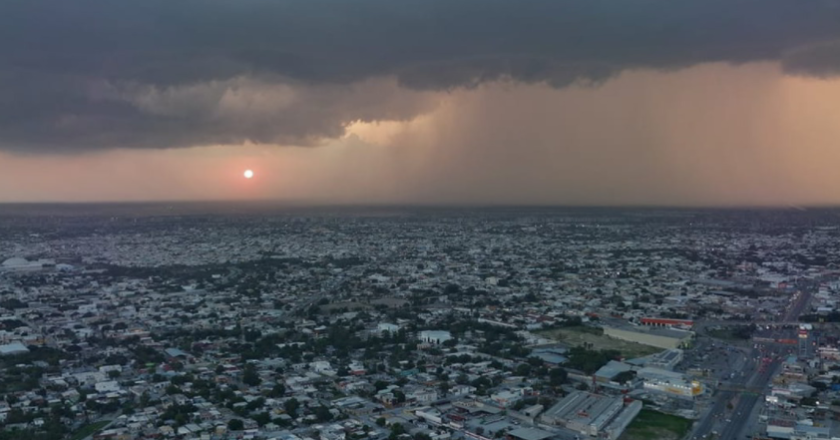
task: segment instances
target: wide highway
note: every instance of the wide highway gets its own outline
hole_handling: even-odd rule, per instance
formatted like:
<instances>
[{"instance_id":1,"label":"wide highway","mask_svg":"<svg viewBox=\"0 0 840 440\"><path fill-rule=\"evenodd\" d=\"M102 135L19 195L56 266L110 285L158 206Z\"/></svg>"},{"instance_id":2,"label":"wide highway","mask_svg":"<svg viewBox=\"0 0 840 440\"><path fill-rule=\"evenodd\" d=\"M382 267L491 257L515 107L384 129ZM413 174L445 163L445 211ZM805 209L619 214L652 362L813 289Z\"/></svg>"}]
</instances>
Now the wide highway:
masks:
<instances>
[{"instance_id":1,"label":"wide highway","mask_svg":"<svg viewBox=\"0 0 840 440\"><path fill-rule=\"evenodd\" d=\"M714 432L718 433L720 440L735 440L754 433L750 432L755 424L755 420L751 420L756 404L762 401L772 378L779 369L789 348L775 344L760 344L748 351L748 358L743 368L729 383L726 390L720 390L711 408L695 426L691 439L700 439ZM810 293L804 290L796 294L783 315L782 321L796 321L810 300ZM764 337L775 339L791 339L790 330L772 328L762 332ZM727 404L733 400L738 393L742 393L731 411L727 410ZM746 392L736 391L740 388L746 390L753 390L756 392Z\"/></svg>"}]
</instances>

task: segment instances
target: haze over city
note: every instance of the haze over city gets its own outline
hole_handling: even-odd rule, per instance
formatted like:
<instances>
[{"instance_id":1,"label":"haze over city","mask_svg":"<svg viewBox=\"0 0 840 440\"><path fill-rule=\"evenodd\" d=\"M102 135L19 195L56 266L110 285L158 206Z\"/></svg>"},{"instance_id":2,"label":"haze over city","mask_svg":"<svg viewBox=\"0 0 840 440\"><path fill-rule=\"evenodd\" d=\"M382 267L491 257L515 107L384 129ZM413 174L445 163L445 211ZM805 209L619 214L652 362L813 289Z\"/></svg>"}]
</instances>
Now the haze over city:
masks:
<instances>
[{"instance_id":1,"label":"haze over city","mask_svg":"<svg viewBox=\"0 0 840 440\"><path fill-rule=\"evenodd\" d=\"M749 206L831 205L840 203L840 176L837 172L840 103L840 6L834 1L749 0L596 2L588 1L289 1L149 1L122 3L91 1L7 2L0 14L0 201L278 200L325 203ZM254 179L242 179L246 168L254 171Z\"/></svg>"}]
</instances>

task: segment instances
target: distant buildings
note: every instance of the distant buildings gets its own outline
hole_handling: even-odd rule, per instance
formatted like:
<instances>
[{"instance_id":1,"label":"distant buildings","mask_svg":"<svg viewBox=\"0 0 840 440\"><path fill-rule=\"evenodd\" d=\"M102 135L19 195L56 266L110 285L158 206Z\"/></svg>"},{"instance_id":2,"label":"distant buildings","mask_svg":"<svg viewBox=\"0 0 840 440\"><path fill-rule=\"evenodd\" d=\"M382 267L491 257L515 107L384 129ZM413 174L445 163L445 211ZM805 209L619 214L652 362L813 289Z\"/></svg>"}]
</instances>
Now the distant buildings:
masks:
<instances>
[{"instance_id":1,"label":"distant buildings","mask_svg":"<svg viewBox=\"0 0 840 440\"><path fill-rule=\"evenodd\" d=\"M678 348L692 345L694 318L707 329L719 323L779 322L792 292L753 286L774 277L791 280L805 276L822 284L803 311L817 322L834 320L840 299L838 273L796 262L800 255L840 254L835 231L814 231L807 240L763 231L688 227L682 216L669 225L616 218L597 228L602 219L551 217L487 216L451 221L433 216L416 218L409 235L402 220L279 218L220 217L209 223L168 216L146 225L141 216L126 229L104 226L105 235L74 234L34 240L24 224L18 237L0 241L0 249L16 250L0 257L0 344L0 356L26 353L28 346L41 345L25 358L43 357L50 373L31 378L32 389L15 391L19 407L34 420L44 420L43 408L66 401L78 420L86 406L76 402L81 396L111 406L146 396L134 415L117 419L107 432L137 432L137 439L247 437L307 440L316 428L322 440L386 438L388 429L373 422L380 416L437 440L464 435L470 439L569 440L575 436L615 439L638 413L641 403L622 399L628 395L655 402L660 411L694 418L704 386L672 370L688 370L710 388L733 373L718 364L734 352L703 341L685 352ZM805 342L820 359L789 359L767 393L764 409L819 424L823 408L840 399L840 336L828 325L816 324ZM625 361L611 360L591 375L572 370L569 359L577 338L555 338L565 327L593 334L602 326L604 335L666 349L661 353ZM196 406L189 420L161 420L172 404ZM773 423L767 430L812 435L808 427ZM554 426L520 427L518 420L536 418ZM226 425L236 417L248 433L227 432ZM550 379L556 392L537 395L532 391ZM58 261L17 258L17 249ZM50 365L51 349L73 353ZM341 424L315 424L328 413ZM405 329L428 329L411 333L418 344L407 343ZM600 351L601 335L583 347ZM294 398L301 406L289 412L285 404ZM271 423L256 423L263 413L271 414ZM582 384L593 387L595 394L575 390ZM76 270L63 270L62 263L71 262ZM747 264L744 258L767 260Z\"/></svg>"}]
</instances>

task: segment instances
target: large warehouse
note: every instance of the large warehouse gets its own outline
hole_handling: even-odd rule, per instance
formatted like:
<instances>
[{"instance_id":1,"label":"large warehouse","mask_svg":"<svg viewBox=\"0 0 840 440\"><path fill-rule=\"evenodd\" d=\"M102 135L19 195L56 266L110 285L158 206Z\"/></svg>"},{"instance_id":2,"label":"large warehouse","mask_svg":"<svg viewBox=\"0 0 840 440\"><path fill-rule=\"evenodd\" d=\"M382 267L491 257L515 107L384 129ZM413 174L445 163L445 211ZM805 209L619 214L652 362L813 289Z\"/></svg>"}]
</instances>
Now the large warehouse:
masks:
<instances>
[{"instance_id":1,"label":"large warehouse","mask_svg":"<svg viewBox=\"0 0 840 440\"><path fill-rule=\"evenodd\" d=\"M621 326L603 325L604 334L615 338L666 349L670 349L681 348L689 346L694 335L694 332L669 328L644 327L640 326Z\"/></svg>"},{"instance_id":2,"label":"large warehouse","mask_svg":"<svg viewBox=\"0 0 840 440\"><path fill-rule=\"evenodd\" d=\"M575 391L546 411L540 418L544 423L563 426L587 436L606 438L612 440L617 439L636 416L642 408L642 403L638 401L625 402L623 398L600 395L582 391Z\"/></svg>"},{"instance_id":3,"label":"large warehouse","mask_svg":"<svg viewBox=\"0 0 840 440\"><path fill-rule=\"evenodd\" d=\"M645 326L674 328L691 329L695 323L691 320L678 319L662 318L654 318L644 317L646 318L641 318L640 323Z\"/></svg>"}]
</instances>

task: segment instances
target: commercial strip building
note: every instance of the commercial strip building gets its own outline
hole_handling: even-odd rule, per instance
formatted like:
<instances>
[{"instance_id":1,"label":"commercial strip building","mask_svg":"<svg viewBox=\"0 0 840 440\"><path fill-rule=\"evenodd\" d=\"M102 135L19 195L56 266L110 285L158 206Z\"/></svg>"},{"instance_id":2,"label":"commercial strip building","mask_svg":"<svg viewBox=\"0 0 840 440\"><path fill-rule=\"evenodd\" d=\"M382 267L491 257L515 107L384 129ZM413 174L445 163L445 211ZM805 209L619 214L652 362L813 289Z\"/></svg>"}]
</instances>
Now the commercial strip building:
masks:
<instances>
[{"instance_id":1,"label":"commercial strip building","mask_svg":"<svg viewBox=\"0 0 840 440\"><path fill-rule=\"evenodd\" d=\"M693 398L703 393L703 387L700 382L686 380L683 374L658 368L646 367L637 371L637 377L643 381L643 389L655 392L663 393L673 397Z\"/></svg>"},{"instance_id":2,"label":"commercial strip building","mask_svg":"<svg viewBox=\"0 0 840 440\"><path fill-rule=\"evenodd\" d=\"M605 438L612 440L617 439L636 416L642 408L642 403L638 401L629 401L619 397L613 397L595 394L583 391L575 391L547 410L541 417L541 421L547 424L563 426L584 435Z\"/></svg>"},{"instance_id":3,"label":"commercial strip building","mask_svg":"<svg viewBox=\"0 0 840 440\"><path fill-rule=\"evenodd\" d=\"M645 367L637 367L628 363L611 361L593 374L593 380L600 386L621 389L634 388L640 384L645 391L659 393L669 397L688 398L693 398L703 393L704 389L702 383L687 379L684 374L657 367L657 357ZM630 382L624 383L618 382L614 379L623 373L634 371L636 376Z\"/></svg>"}]
</instances>

